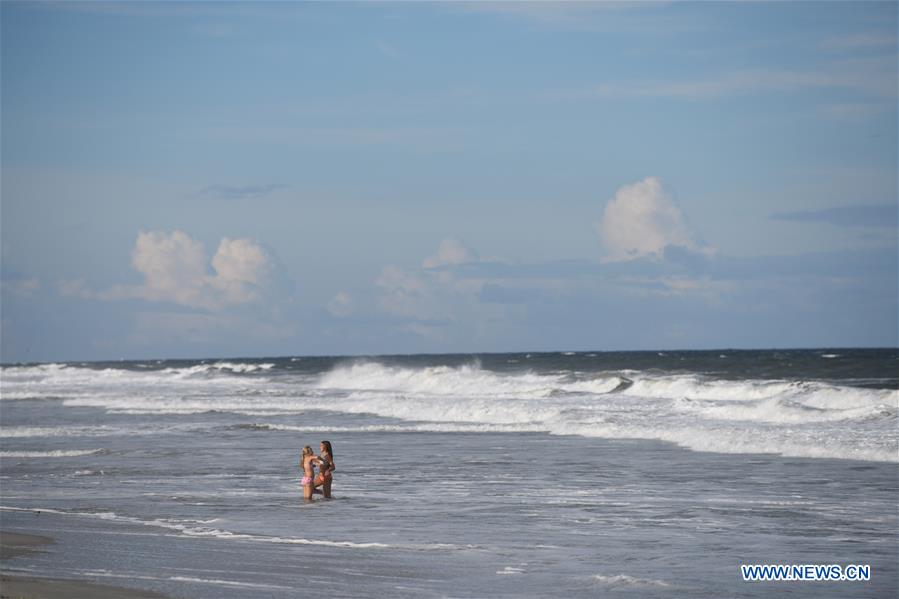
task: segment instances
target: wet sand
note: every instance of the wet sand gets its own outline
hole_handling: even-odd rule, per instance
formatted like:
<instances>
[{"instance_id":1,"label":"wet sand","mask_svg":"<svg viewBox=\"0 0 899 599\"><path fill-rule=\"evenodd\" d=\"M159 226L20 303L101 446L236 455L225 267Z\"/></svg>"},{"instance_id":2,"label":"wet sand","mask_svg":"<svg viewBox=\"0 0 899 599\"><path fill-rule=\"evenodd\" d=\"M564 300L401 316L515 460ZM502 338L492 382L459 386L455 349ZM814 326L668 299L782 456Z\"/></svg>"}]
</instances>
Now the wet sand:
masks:
<instances>
[{"instance_id":1,"label":"wet sand","mask_svg":"<svg viewBox=\"0 0 899 599\"><path fill-rule=\"evenodd\" d=\"M5 560L15 556L38 552L42 546L56 543L52 538L44 536L32 535L0 531L0 559Z\"/></svg>"},{"instance_id":2,"label":"wet sand","mask_svg":"<svg viewBox=\"0 0 899 599\"><path fill-rule=\"evenodd\" d=\"M0 572L0 599L165 599L165 596L157 593L120 587L94 584L81 581L37 578L29 576L18 576ZM56 543L51 537L16 533L0 532L0 559L5 560L18 556L42 551L43 547Z\"/></svg>"}]
</instances>

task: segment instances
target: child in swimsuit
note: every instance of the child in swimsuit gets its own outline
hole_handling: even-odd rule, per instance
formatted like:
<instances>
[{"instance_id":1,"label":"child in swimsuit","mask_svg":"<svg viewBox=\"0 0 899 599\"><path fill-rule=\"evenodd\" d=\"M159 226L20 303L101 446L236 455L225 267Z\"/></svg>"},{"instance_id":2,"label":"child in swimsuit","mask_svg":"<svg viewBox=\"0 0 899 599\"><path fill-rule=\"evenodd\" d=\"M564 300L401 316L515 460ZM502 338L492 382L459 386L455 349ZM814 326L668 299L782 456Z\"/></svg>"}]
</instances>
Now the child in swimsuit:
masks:
<instances>
[{"instance_id":1,"label":"child in swimsuit","mask_svg":"<svg viewBox=\"0 0 899 599\"><path fill-rule=\"evenodd\" d=\"M308 501L312 499L314 488L314 477L315 479L314 466L317 463L321 469L324 464L322 459L314 455L313 450L307 445L301 451L300 461L299 465L303 472L303 478L300 480L303 487L304 500Z\"/></svg>"}]
</instances>

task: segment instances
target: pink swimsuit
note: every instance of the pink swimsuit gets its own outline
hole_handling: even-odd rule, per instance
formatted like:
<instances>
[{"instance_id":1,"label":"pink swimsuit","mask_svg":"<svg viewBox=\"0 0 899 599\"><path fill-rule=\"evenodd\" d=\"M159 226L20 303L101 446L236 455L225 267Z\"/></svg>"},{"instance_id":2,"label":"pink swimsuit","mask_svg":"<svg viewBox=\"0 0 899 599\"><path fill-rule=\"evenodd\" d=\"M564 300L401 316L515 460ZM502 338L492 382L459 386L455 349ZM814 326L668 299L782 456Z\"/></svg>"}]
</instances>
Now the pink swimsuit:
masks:
<instances>
[{"instance_id":1,"label":"pink swimsuit","mask_svg":"<svg viewBox=\"0 0 899 599\"><path fill-rule=\"evenodd\" d=\"M308 476L304 476L301 481L301 484L305 486L313 483L313 478Z\"/></svg>"}]
</instances>

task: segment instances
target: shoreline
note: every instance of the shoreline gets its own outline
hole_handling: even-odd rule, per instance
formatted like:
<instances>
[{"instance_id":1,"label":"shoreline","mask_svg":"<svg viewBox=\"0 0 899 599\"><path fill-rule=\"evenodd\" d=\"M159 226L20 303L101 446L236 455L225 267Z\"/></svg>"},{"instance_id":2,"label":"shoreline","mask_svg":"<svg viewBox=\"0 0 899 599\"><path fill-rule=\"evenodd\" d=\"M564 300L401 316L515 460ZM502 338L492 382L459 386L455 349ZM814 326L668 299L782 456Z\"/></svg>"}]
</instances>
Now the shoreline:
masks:
<instances>
[{"instance_id":1,"label":"shoreline","mask_svg":"<svg viewBox=\"0 0 899 599\"><path fill-rule=\"evenodd\" d=\"M56 543L55 539L50 537L30 534L16 533L0 530L0 560L6 560L18 556L34 553L43 552L40 548L46 545L51 545Z\"/></svg>"},{"instance_id":2,"label":"shoreline","mask_svg":"<svg viewBox=\"0 0 899 599\"><path fill-rule=\"evenodd\" d=\"M150 591L96 584L77 580L59 579L49 579L9 575L5 573L0 573L0 599L168 599L167 596Z\"/></svg>"},{"instance_id":3,"label":"shoreline","mask_svg":"<svg viewBox=\"0 0 899 599\"><path fill-rule=\"evenodd\" d=\"M14 574L6 571L4 563L0 572L0 599L168 599L167 596L155 592L118 586L104 585L78 580L51 578L44 578ZM47 536L0 531L0 558L4 561L14 557L42 552L42 547L56 544L55 539Z\"/></svg>"}]
</instances>

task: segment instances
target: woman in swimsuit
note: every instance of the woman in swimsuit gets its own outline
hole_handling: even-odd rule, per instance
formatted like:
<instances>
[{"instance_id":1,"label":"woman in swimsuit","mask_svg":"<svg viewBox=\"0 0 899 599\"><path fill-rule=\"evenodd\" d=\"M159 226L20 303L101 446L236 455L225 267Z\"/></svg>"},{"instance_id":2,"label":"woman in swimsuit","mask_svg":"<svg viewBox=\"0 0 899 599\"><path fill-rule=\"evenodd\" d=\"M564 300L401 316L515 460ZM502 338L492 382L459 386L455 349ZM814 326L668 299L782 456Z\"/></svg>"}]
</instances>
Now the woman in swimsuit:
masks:
<instances>
[{"instance_id":1,"label":"woman in swimsuit","mask_svg":"<svg viewBox=\"0 0 899 599\"><path fill-rule=\"evenodd\" d=\"M325 498L331 498L332 473L336 470L331 443L325 440L320 443L320 454L319 458L322 462L319 475L315 478L314 487L321 487L321 491L315 489L316 493L321 492Z\"/></svg>"},{"instance_id":2,"label":"woman in swimsuit","mask_svg":"<svg viewBox=\"0 0 899 599\"><path fill-rule=\"evenodd\" d=\"M314 464L318 463L321 469L325 463L321 458L315 456L311 447L307 445L302 449L300 459L300 467L304 473L301 482L303 489L304 500L308 501L312 500L314 488L314 480L315 476L314 469Z\"/></svg>"}]
</instances>

